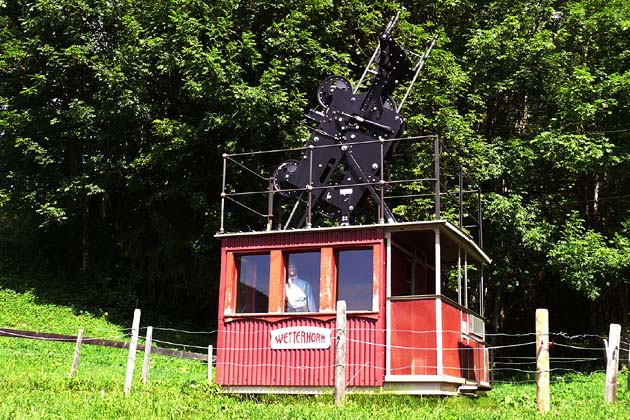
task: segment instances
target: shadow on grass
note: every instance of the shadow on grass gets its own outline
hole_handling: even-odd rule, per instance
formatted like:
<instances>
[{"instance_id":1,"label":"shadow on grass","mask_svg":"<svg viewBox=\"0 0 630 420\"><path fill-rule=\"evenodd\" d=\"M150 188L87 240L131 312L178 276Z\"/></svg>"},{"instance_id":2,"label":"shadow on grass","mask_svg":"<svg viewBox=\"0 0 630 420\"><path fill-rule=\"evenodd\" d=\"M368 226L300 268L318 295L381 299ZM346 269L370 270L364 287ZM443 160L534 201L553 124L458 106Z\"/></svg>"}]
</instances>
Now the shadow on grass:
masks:
<instances>
[{"instance_id":1,"label":"shadow on grass","mask_svg":"<svg viewBox=\"0 0 630 420\"><path fill-rule=\"evenodd\" d=\"M208 316L209 310L204 314L191 317L190 312L171 306L155 307L155 305L143 305L136 292L129 283L108 277L99 278L88 275L69 277L60 270L50 269L36 269L8 265L0 260L0 288L10 289L20 293L32 292L35 297L35 302L42 305L49 304L70 307L76 315L88 313L100 318L105 318L110 322L126 329L131 327L135 307L141 309L141 327L154 326L153 338L165 343L156 342L157 346L207 354L207 345L216 346L216 311L213 317ZM143 328L141 335L147 330Z\"/></svg>"}]
</instances>

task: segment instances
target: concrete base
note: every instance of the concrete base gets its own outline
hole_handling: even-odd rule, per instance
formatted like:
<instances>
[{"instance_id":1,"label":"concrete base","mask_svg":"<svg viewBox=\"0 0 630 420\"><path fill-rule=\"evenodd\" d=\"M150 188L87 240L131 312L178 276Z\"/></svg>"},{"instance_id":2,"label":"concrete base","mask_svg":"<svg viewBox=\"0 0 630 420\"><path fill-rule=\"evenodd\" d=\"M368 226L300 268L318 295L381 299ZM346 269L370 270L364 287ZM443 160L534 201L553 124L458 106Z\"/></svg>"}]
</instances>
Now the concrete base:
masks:
<instances>
[{"instance_id":1,"label":"concrete base","mask_svg":"<svg viewBox=\"0 0 630 420\"><path fill-rule=\"evenodd\" d=\"M431 375L410 375L408 376L392 376L387 378L383 386L367 387L347 387L346 394L390 394L413 395L437 395L448 396L464 394L469 395L478 395L491 390L490 383L478 383L454 377ZM228 393L251 394L304 394L311 395L334 394L334 388L327 386L304 387L296 386L220 386L222 392Z\"/></svg>"}]
</instances>

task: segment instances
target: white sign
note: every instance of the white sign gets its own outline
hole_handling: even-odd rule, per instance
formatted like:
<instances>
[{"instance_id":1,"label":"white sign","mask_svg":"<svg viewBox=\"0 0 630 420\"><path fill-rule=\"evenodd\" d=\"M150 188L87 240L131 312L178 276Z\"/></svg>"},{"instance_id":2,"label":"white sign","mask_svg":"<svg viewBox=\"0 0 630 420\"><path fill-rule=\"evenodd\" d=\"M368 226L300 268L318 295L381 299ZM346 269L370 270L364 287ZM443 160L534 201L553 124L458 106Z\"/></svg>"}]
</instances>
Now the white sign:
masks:
<instances>
[{"instance_id":1,"label":"white sign","mask_svg":"<svg viewBox=\"0 0 630 420\"><path fill-rule=\"evenodd\" d=\"M308 326L299 326L276 329L270 331L271 337L271 349L328 349L331 345L331 338L332 330L327 328Z\"/></svg>"}]
</instances>

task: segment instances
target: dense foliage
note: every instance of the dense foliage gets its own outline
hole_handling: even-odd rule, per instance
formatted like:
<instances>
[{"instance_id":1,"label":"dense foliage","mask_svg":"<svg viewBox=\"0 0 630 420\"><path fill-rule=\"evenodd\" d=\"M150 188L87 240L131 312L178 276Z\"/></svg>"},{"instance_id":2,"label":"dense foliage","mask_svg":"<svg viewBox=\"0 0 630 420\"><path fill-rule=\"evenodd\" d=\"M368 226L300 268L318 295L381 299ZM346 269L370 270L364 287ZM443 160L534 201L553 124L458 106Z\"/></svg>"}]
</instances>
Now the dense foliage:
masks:
<instances>
[{"instance_id":1,"label":"dense foliage","mask_svg":"<svg viewBox=\"0 0 630 420\"><path fill-rule=\"evenodd\" d=\"M302 114L315 103L315 90L322 78L335 73L357 79L374 46L375 36L395 10L406 7L395 37L408 48L419 51L435 32L441 36L413 94L405 106L409 134L440 134L486 191L486 249L494 261L488 275L487 313L495 328L529 328L532 307L545 305L566 317L557 321L571 327L575 309L591 304L592 311L579 313L579 325L628 321L630 265L630 122L630 4L626 0L510 1L395 1L323 0L296 1L180 0L147 3L133 0L0 0L0 253L3 264L18 270L36 270L96 293L88 304L104 308L135 303L207 322L216 307L218 207L221 153L298 145L303 142Z\"/></svg>"}]
</instances>

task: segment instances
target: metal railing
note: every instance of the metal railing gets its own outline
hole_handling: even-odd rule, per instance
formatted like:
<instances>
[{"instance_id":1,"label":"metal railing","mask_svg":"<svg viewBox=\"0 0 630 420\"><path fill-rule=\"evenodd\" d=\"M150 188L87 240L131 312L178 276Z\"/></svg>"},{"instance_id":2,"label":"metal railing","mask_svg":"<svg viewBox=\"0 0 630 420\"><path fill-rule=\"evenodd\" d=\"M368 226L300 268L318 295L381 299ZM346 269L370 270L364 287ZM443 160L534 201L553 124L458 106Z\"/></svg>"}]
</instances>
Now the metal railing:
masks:
<instances>
[{"instance_id":1,"label":"metal railing","mask_svg":"<svg viewBox=\"0 0 630 420\"><path fill-rule=\"evenodd\" d=\"M447 219L468 235L475 238L479 245L483 248L481 190L467 173L455 154L446 149L437 135L389 139L377 139L373 141L269 150L228 154L223 154L223 167L220 220L220 233L240 231L281 230L288 229L296 213L302 207L304 227L330 226L331 222L315 223L317 204L312 201L314 193L321 190L338 190L342 188L369 187L373 193L369 194L376 209L372 223L392 223L387 218L388 202L395 212L400 205L418 204L418 200L432 201L431 214L425 216L438 220ZM362 180L362 182L318 186L313 183L313 155L318 149L336 147L347 149L353 146L363 146L369 144L380 144L380 173L377 181ZM427 176L415 176L392 179L386 179L384 148L386 142L396 142L399 151L413 145L422 147L427 160L425 170L421 174ZM285 156L299 156L310 161L309 182L302 188L278 188L273 175L275 168L268 168L259 161L275 157L271 162L282 162ZM227 213L226 206L228 202L243 209L256 218L265 220L264 227L252 227L249 222L240 221L239 229L226 229ZM287 221L282 221L282 216L291 201L292 205ZM371 223L364 212L363 217L359 224ZM447 163L449 170L445 171L442 167ZM431 157L433 162L432 171L430 161ZM395 165L395 156L391 166Z\"/></svg>"}]
</instances>

